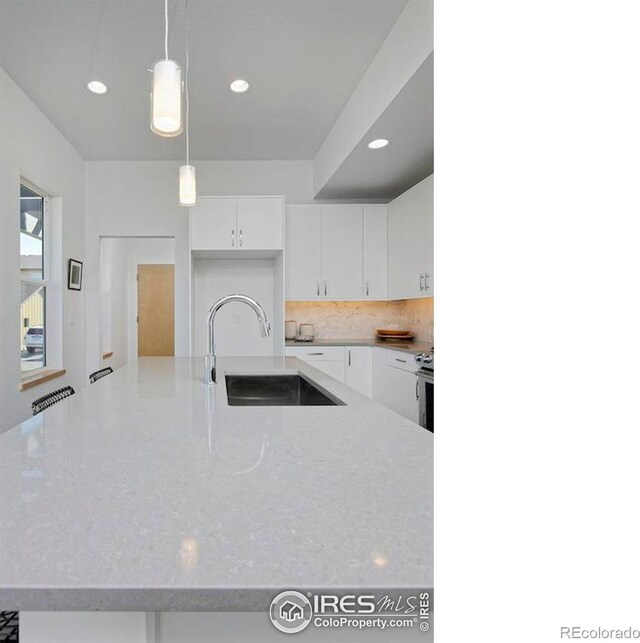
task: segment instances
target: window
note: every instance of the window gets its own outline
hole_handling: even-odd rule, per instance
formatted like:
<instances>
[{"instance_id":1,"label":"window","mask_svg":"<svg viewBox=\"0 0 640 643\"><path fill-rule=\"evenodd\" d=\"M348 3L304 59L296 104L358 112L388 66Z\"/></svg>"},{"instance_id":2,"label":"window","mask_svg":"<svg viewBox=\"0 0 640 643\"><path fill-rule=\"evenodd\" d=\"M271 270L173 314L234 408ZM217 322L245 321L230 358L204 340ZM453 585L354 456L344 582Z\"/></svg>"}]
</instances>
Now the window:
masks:
<instances>
[{"instance_id":1,"label":"window","mask_svg":"<svg viewBox=\"0 0 640 643\"><path fill-rule=\"evenodd\" d=\"M48 277L45 260L46 234L45 220L46 214L46 198L32 187L23 183L20 187L20 270L21 292L20 329L20 343L21 369L23 373L46 367L46 342L47 338L46 325L46 302Z\"/></svg>"}]
</instances>

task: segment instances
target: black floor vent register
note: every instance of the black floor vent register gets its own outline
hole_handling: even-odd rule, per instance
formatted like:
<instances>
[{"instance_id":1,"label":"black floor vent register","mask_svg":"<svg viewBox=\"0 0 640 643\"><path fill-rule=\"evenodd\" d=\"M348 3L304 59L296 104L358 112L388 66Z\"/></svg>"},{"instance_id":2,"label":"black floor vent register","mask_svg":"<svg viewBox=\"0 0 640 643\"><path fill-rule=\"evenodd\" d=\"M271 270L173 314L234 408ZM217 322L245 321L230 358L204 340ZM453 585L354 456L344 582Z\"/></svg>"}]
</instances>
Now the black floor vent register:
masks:
<instances>
[{"instance_id":1,"label":"black floor vent register","mask_svg":"<svg viewBox=\"0 0 640 643\"><path fill-rule=\"evenodd\" d=\"M10 611L6 612L0 612L0 643L10 642L15 643L19 641L19 613L15 611Z\"/></svg>"}]
</instances>

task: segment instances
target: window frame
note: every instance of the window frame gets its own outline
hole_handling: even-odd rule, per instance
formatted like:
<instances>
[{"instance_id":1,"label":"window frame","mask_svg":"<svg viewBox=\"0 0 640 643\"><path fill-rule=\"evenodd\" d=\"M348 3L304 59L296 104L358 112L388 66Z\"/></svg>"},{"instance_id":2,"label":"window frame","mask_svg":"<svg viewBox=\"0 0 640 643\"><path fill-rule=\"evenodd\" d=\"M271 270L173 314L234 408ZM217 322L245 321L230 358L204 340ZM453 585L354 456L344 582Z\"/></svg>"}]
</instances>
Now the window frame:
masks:
<instances>
[{"instance_id":1,"label":"window frame","mask_svg":"<svg viewBox=\"0 0 640 643\"><path fill-rule=\"evenodd\" d=\"M20 371L21 379L32 378L49 370L47 354L48 350L48 338L47 323L49 302L47 290L51 285L50 247L49 230L50 196L44 191L25 178L20 176L20 187L25 187L42 198L42 278L24 278L20 275L19 283L42 287L43 291L43 363L41 367L26 371L22 371L22 357L20 357ZM20 337L20 347L22 344L22 337ZM19 232L22 233L22 227Z\"/></svg>"}]
</instances>

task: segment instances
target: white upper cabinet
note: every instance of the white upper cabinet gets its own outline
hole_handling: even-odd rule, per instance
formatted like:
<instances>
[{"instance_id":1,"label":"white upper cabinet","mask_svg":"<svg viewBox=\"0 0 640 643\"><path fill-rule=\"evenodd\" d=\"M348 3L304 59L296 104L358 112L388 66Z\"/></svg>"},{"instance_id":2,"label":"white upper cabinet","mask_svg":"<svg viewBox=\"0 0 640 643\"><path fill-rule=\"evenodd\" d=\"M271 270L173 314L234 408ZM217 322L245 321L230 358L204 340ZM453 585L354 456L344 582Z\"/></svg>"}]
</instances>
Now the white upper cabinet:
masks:
<instances>
[{"instance_id":1,"label":"white upper cabinet","mask_svg":"<svg viewBox=\"0 0 640 643\"><path fill-rule=\"evenodd\" d=\"M190 208L190 224L191 250L228 250L233 249L235 243L236 213L236 198L202 197L197 200L196 205Z\"/></svg>"},{"instance_id":2,"label":"white upper cabinet","mask_svg":"<svg viewBox=\"0 0 640 643\"><path fill-rule=\"evenodd\" d=\"M286 208L285 236L286 240L286 300L387 300L387 205L293 205Z\"/></svg>"},{"instance_id":3,"label":"white upper cabinet","mask_svg":"<svg viewBox=\"0 0 640 643\"><path fill-rule=\"evenodd\" d=\"M363 216L362 206L342 205L322 206L322 294L325 299L338 300L344 300L363 299L363 246L362 242Z\"/></svg>"},{"instance_id":4,"label":"white upper cabinet","mask_svg":"<svg viewBox=\"0 0 640 643\"><path fill-rule=\"evenodd\" d=\"M388 204L388 298L394 299L434 296L433 229L433 211L434 185L433 174Z\"/></svg>"},{"instance_id":5,"label":"white upper cabinet","mask_svg":"<svg viewBox=\"0 0 640 643\"><path fill-rule=\"evenodd\" d=\"M363 297L367 300L383 300L387 298L387 205L365 205L363 211Z\"/></svg>"},{"instance_id":6,"label":"white upper cabinet","mask_svg":"<svg viewBox=\"0 0 640 643\"><path fill-rule=\"evenodd\" d=\"M317 300L321 298L321 207L312 205L295 205L286 207L286 222L285 227L286 247L285 252L286 274L286 298L292 300Z\"/></svg>"},{"instance_id":7,"label":"white upper cabinet","mask_svg":"<svg viewBox=\"0 0 640 643\"><path fill-rule=\"evenodd\" d=\"M215 251L224 250L281 250L283 246L283 199L279 197L199 197L195 206L190 209L190 223L191 249Z\"/></svg>"},{"instance_id":8,"label":"white upper cabinet","mask_svg":"<svg viewBox=\"0 0 640 643\"><path fill-rule=\"evenodd\" d=\"M237 198L237 211L238 245L240 249L275 250L283 248L283 200L279 198L263 198Z\"/></svg>"}]
</instances>

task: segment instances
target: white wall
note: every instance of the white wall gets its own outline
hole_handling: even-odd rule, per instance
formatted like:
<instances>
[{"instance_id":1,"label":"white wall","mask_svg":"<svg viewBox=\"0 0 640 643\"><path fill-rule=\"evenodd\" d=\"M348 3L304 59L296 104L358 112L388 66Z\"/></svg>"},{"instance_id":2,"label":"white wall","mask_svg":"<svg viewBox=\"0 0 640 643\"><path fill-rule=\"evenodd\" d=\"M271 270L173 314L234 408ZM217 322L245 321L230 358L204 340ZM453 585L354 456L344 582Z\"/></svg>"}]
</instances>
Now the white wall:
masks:
<instances>
[{"instance_id":1,"label":"white wall","mask_svg":"<svg viewBox=\"0 0 640 643\"><path fill-rule=\"evenodd\" d=\"M128 284L127 239L121 238L105 238L101 240L100 253L100 354L111 352L114 354L104 362L103 366L110 366L115 369L127 363L128 359Z\"/></svg>"},{"instance_id":2,"label":"white wall","mask_svg":"<svg viewBox=\"0 0 640 643\"><path fill-rule=\"evenodd\" d=\"M77 152L4 71L0 68L0 276L0 417L0 432L29 417L32 400L67 383L79 388L85 385L85 309L86 281L81 292L66 290L66 264L69 257L85 261L84 243L85 227L85 163ZM18 391L21 373L18 328L20 305L19 266L19 189L21 175L53 197L54 215L59 226L60 250L52 253L53 273L59 276L50 293L59 295L62 304L55 331L62 337L62 349L55 365L64 367L67 372L65 376L22 392Z\"/></svg>"},{"instance_id":3,"label":"white wall","mask_svg":"<svg viewBox=\"0 0 640 643\"><path fill-rule=\"evenodd\" d=\"M203 259L195 261L195 339L194 354L199 355L207 354L208 312L212 304L225 295L232 293L242 293L254 298L264 309L268 319L273 325L276 311L276 271L274 259ZM268 356L276 354L275 334L265 338L260 335L259 325L255 312L247 305L237 302L231 302L217 312L215 324L216 355L221 356Z\"/></svg>"},{"instance_id":4,"label":"white wall","mask_svg":"<svg viewBox=\"0 0 640 643\"><path fill-rule=\"evenodd\" d=\"M86 226L87 261L85 266L87 301L87 373L100 366L98 263L100 237L119 236L148 236L171 237L175 239L176 318L176 355L189 355L189 267L188 210L178 205L178 162L139 162L86 162L87 221ZM208 161L195 163L197 174L199 195L284 195L287 200L299 203L310 202L313 198L312 180L313 170L312 161Z\"/></svg>"}]
</instances>

